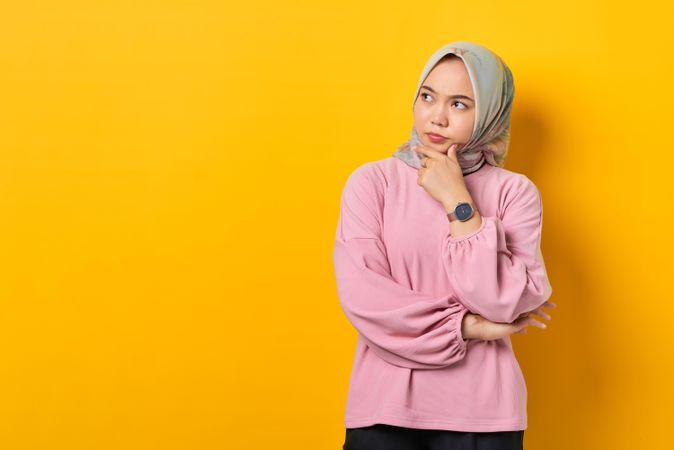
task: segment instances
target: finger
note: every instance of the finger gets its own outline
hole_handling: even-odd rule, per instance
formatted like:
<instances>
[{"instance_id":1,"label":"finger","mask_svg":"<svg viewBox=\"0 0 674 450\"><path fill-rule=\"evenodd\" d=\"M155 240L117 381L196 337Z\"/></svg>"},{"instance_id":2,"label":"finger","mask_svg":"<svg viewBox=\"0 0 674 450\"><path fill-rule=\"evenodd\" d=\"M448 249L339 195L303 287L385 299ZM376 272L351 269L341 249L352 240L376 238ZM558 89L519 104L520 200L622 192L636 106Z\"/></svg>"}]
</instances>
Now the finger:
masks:
<instances>
[{"instance_id":1,"label":"finger","mask_svg":"<svg viewBox=\"0 0 674 450\"><path fill-rule=\"evenodd\" d=\"M446 156L453 159L456 159L456 150L458 146L458 144L454 143L456 144L452 144L449 148Z\"/></svg>"},{"instance_id":2,"label":"finger","mask_svg":"<svg viewBox=\"0 0 674 450\"><path fill-rule=\"evenodd\" d=\"M443 153L434 149L424 146L420 144L416 144L411 147L416 152L425 155L432 159L437 159L444 158L446 155Z\"/></svg>"},{"instance_id":3,"label":"finger","mask_svg":"<svg viewBox=\"0 0 674 450\"><path fill-rule=\"evenodd\" d=\"M529 324L536 326L536 327L544 329L547 328L547 325L543 323L538 321L531 317L530 317L528 318L527 319Z\"/></svg>"},{"instance_id":4,"label":"finger","mask_svg":"<svg viewBox=\"0 0 674 450\"><path fill-rule=\"evenodd\" d=\"M540 316L544 319L549 321L550 319L551 321L551 316L548 314L541 311L536 314Z\"/></svg>"},{"instance_id":5,"label":"finger","mask_svg":"<svg viewBox=\"0 0 674 450\"><path fill-rule=\"evenodd\" d=\"M527 333L527 325L523 326L518 330L514 333L519 334L523 334Z\"/></svg>"},{"instance_id":6,"label":"finger","mask_svg":"<svg viewBox=\"0 0 674 450\"><path fill-rule=\"evenodd\" d=\"M551 320L551 316L543 311L539 308L536 308L538 309L532 311L532 313L540 316L547 320Z\"/></svg>"},{"instance_id":7,"label":"finger","mask_svg":"<svg viewBox=\"0 0 674 450\"><path fill-rule=\"evenodd\" d=\"M508 326L512 327L516 329L525 328L529 325L529 317L523 317L516 320L510 324Z\"/></svg>"},{"instance_id":8,"label":"finger","mask_svg":"<svg viewBox=\"0 0 674 450\"><path fill-rule=\"evenodd\" d=\"M548 307L556 308L558 306L553 302L547 301L542 305Z\"/></svg>"}]
</instances>

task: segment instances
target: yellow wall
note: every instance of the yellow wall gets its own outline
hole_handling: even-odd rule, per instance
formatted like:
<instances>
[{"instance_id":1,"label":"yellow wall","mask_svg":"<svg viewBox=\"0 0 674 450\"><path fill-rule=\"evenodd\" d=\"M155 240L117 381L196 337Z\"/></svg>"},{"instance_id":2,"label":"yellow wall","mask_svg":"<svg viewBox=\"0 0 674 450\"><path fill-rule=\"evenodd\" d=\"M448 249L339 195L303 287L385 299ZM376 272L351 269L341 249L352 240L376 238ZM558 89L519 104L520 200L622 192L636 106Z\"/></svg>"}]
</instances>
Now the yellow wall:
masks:
<instances>
[{"instance_id":1,"label":"yellow wall","mask_svg":"<svg viewBox=\"0 0 674 450\"><path fill-rule=\"evenodd\" d=\"M0 449L341 449L344 406L356 335L338 306L331 259L339 196L348 173L364 162L388 157L409 135L413 91L424 62L437 47L454 40L475 40L499 53L513 70L516 85L509 169L527 174L542 190L545 214L543 250L558 306L546 331L531 327L529 333L512 337L529 387L529 426L524 439L527 449L672 448L673 361L671 320L674 310L672 251L674 176L672 169L672 7L646 2L619 5L611 1L533 2L293 2L149 1L60 1L5 2L0 15L0 242L2 250L0 285Z\"/></svg>"}]
</instances>

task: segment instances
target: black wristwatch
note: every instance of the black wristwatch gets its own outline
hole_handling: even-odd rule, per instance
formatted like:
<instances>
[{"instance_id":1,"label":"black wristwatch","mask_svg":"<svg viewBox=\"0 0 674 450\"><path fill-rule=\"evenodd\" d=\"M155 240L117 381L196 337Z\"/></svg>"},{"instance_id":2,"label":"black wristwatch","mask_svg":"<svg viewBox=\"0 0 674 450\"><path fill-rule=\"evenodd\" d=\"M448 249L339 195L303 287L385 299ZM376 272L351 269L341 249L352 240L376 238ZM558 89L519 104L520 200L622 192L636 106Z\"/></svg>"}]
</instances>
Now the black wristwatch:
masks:
<instances>
[{"instance_id":1,"label":"black wristwatch","mask_svg":"<svg viewBox=\"0 0 674 450\"><path fill-rule=\"evenodd\" d=\"M468 220L474 216L475 210L472 204L468 202L459 202L456 206L453 212L447 214L450 222L457 220L464 222Z\"/></svg>"}]
</instances>

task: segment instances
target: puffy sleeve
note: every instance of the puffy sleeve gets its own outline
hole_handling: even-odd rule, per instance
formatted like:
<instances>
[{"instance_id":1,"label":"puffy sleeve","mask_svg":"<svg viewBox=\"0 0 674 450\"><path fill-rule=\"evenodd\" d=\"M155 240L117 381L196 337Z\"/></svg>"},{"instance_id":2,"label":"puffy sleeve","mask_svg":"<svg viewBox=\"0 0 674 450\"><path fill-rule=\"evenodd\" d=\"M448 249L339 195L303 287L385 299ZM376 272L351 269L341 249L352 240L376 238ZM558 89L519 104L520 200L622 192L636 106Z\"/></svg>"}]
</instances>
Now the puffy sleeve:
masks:
<instances>
[{"instance_id":1,"label":"puffy sleeve","mask_svg":"<svg viewBox=\"0 0 674 450\"><path fill-rule=\"evenodd\" d=\"M434 369L450 366L465 357L467 344L461 333L462 317L469 311L453 295L433 296L407 288L393 280L385 248L381 236L383 196L366 164L356 169L348 178L342 193L333 257L339 301L345 315L369 348L385 361L401 367L420 369Z\"/></svg>"},{"instance_id":2,"label":"puffy sleeve","mask_svg":"<svg viewBox=\"0 0 674 450\"><path fill-rule=\"evenodd\" d=\"M541 195L534 183L522 174L508 190L502 219L495 216L483 216L480 228L468 234L454 237L448 232L443 243L443 263L451 284L460 301L472 312L495 322L511 323L523 313L536 309L548 300L552 292L540 247L541 241L543 212Z\"/></svg>"}]
</instances>

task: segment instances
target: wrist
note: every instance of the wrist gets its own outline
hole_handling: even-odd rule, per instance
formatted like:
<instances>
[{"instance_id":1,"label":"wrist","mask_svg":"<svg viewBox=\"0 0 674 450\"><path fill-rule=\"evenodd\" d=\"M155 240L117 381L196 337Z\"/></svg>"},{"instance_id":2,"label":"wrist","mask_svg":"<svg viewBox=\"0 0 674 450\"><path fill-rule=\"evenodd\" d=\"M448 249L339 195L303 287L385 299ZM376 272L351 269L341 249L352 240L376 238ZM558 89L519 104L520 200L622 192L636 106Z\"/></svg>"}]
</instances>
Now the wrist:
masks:
<instances>
[{"instance_id":1,"label":"wrist","mask_svg":"<svg viewBox=\"0 0 674 450\"><path fill-rule=\"evenodd\" d=\"M474 339L474 335L473 333L475 324L478 322L478 316L474 314L470 313L466 313L463 318L461 329L462 337L467 340L470 339Z\"/></svg>"},{"instance_id":2,"label":"wrist","mask_svg":"<svg viewBox=\"0 0 674 450\"><path fill-rule=\"evenodd\" d=\"M462 202L466 202L470 203L474 205L472 198L468 192L466 191L459 194L455 194L446 198L442 203L443 206L447 213L453 212L458 204Z\"/></svg>"}]
</instances>

